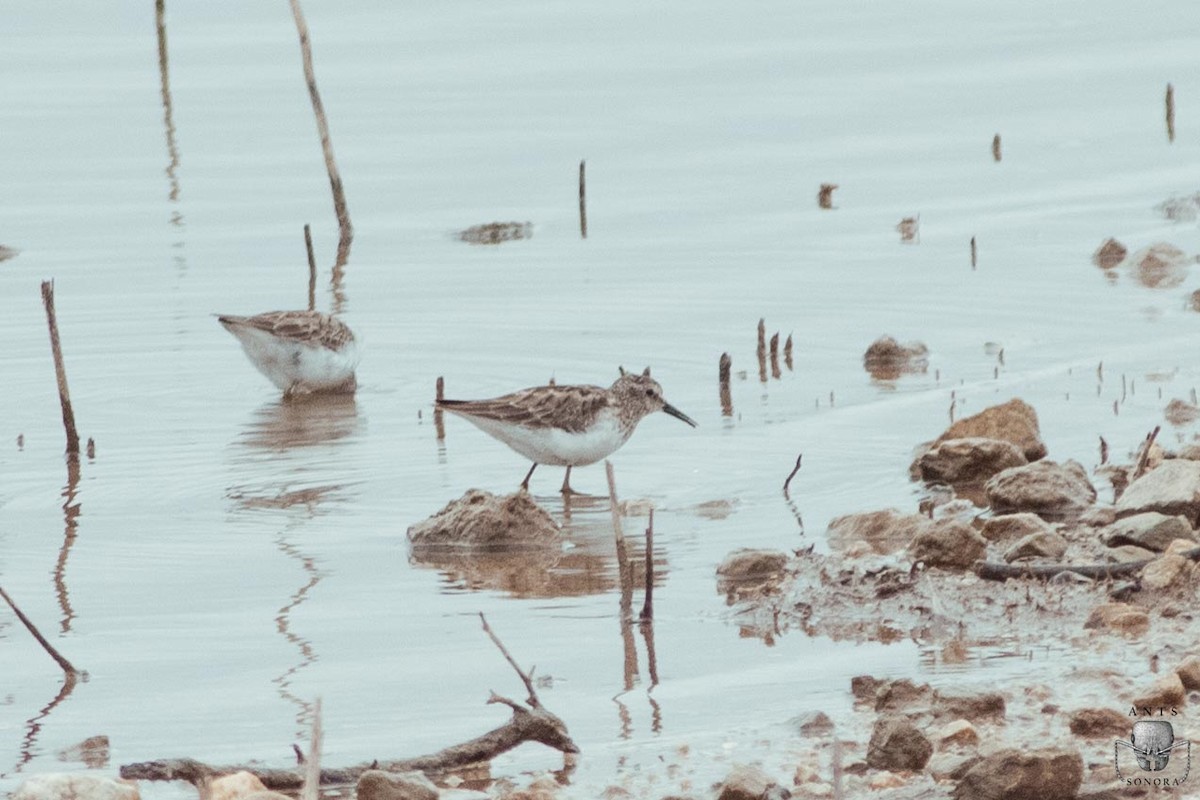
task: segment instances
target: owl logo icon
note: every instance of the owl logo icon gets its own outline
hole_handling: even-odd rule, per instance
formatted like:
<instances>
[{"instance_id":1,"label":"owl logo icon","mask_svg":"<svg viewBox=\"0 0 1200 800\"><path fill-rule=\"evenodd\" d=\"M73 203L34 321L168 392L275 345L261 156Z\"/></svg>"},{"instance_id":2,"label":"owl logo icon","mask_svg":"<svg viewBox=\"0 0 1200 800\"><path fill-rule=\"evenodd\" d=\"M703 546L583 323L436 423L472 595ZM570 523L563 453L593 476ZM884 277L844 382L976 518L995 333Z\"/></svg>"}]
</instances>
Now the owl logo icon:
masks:
<instances>
[{"instance_id":1,"label":"owl logo icon","mask_svg":"<svg viewBox=\"0 0 1200 800\"><path fill-rule=\"evenodd\" d=\"M1133 724L1132 731L1128 741L1116 740L1114 747L1117 772L1119 778L1128 785L1177 786L1185 782L1190 771L1190 742L1186 740L1177 740L1171 723L1164 720L1139 720ZM1179 754L1173 763L1172 754Z\"/></svg>"}]
</instances>

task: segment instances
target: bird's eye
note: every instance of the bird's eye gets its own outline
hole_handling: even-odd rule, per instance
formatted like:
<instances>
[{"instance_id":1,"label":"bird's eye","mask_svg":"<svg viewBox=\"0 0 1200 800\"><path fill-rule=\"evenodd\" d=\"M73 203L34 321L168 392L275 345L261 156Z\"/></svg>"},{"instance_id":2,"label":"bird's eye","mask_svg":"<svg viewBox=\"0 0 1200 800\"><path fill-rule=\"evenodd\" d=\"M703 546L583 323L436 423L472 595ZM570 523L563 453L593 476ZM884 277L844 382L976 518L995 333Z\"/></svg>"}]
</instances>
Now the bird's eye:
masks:
<instances>
[{"instance_id":1,"label":"bird's eye","mask_svg":"<svg viewBox=\"0 0 1200 800\"><path fill-rule=\"evenodd\" d=\"M645 394L649 397L654 397L654 393L653 389L647 389Z\"/></svg>"}]
</instances>

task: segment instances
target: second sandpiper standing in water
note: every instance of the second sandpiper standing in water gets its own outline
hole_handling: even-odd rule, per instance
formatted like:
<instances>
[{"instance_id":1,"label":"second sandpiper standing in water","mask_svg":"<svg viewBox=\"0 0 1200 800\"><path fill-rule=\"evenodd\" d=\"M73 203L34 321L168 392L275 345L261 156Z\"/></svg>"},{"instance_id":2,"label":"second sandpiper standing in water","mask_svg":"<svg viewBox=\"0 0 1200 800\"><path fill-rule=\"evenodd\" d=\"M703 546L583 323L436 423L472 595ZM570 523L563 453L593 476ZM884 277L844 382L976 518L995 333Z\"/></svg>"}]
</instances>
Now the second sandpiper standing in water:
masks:
<instances>
[{"instance_id":1,"label":"second sandpiper standing in water","mask_svg":"<svg viewBox=\"0 0 1200 800\"><path fill-rule=\"evenodd\" d=\"M596 463L616 451L629 439L639 422L650 413L662 411L696 428L692 419L664 400L661 386L651 378L648 366L640 376L620 369L620 377L608 388L590 385L550 385L530 388L495 398L475 401L438 400L437 407L462 417L534 462L520 486L528 491L529 480L538 464L565 466L567 470L561 490L563 494L575 494L569 483L571 468Z\"/></svg>"}]
</instances>

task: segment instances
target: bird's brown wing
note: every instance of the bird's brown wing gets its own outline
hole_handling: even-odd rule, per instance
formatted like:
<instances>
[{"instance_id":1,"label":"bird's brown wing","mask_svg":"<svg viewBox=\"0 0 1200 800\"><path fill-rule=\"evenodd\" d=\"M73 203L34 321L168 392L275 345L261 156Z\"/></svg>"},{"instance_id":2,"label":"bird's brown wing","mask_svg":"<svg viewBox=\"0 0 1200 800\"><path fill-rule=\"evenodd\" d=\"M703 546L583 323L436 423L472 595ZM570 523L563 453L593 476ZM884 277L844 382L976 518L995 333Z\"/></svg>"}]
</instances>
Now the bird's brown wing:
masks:
<instances>
[{"instance_id":1,"label":"bird's brown wing","mask_svg":"<svg viewBox=\"0 0 1200 800\"><path fill-rule=\"evenodd\" d=\"M554 385L531 388L495 398L475 401L451 400L440 400L437 404L439 408L459 414L505 422L532 428L558 427L570 432L580 432L586 429L600 412L610 404L607 389L596 386L560 386Z\"/></svg>"},{"instance_id":2,"label":"bird's brown wing","mask_svg":"<svg viewBox=\"0 0 1200 800\"><path fill-rule=\"evenodd\" d=\"M279 338L337 350L355 339L349 327L335 317L314 311L272 311L249 317L229 316L220 316L219 320L226 324L250 327L261 330Z\"/></svg>"}]
</instances>

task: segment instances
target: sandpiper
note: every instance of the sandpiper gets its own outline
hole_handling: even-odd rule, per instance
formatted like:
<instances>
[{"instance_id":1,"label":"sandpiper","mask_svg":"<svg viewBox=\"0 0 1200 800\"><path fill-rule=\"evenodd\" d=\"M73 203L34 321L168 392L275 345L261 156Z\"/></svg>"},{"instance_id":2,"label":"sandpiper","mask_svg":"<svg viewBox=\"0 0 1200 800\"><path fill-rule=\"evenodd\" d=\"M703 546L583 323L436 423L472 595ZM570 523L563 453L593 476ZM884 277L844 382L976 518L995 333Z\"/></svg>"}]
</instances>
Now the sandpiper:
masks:
<instances>
[{"instance_id":1,"label":"sandpiper","mask_svg":"<svg viewBox=\"0 0 1200 800\"><path fill-rule=\"evenodd\" d=\"M355 370L358 360L357 346L354 334L347 325L332 316L314 311L274 311L247 317L218 314L219 322L239 340L250 361L288 397L318 392L353 393L356 388Z\"/></svg>"},{"instance_id":2,"label":"sandpiper","mask_svg":"<svg viewBox=\"0 0 1200 800\"><path fill-rule=\"evenodd\" d=\"M463 417L482 430L534 462L521 484L521 488L528 490L530 478L539 463L567 467L561 490L564 495L576 494L568 484L572 467L596 463L619 449L629 438L641 420L653 412L662 411L695 427L693 420L664 400L661 386L651 377L649 367L640 376L620 369L620 377L608 388L590 385L549 385L530 388L495 398L475 401L438 400L437 407Z\"/></svg>"}]
</instances>

